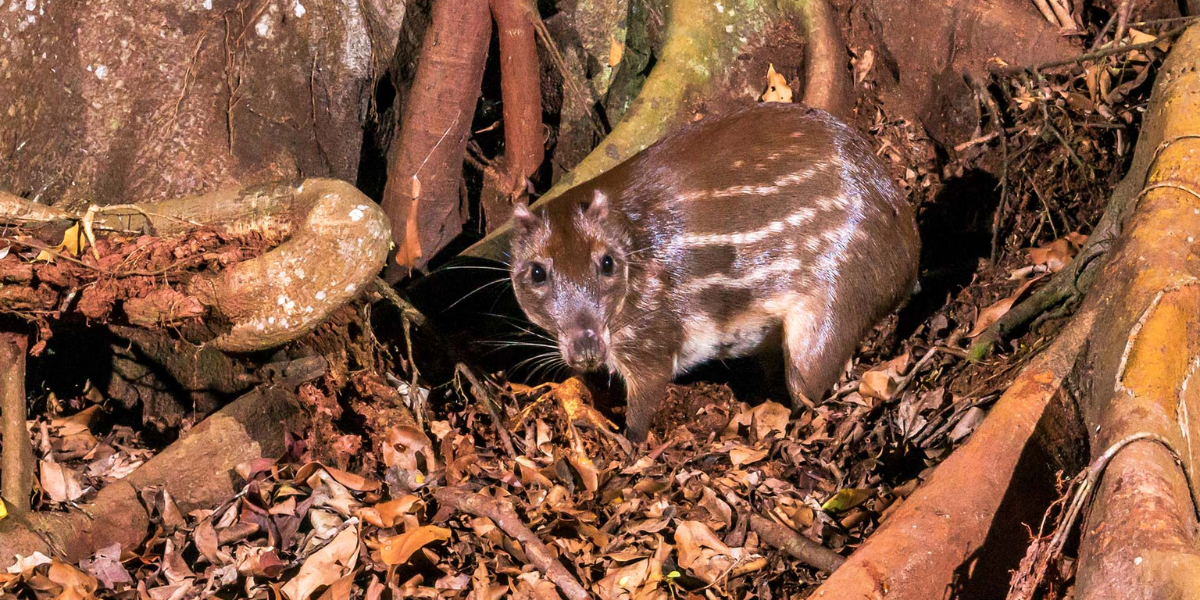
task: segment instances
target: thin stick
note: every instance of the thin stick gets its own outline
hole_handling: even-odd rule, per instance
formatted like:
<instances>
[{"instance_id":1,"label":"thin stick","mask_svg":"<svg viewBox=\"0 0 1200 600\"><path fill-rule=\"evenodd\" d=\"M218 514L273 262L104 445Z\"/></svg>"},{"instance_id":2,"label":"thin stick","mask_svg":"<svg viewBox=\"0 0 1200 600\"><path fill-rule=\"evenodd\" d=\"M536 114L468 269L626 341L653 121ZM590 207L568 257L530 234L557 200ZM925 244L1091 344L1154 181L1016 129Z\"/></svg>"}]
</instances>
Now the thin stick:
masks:
<instances>
[{"instance_id":1,"label":"thin stick","mask_svg":"<svg viewBox=\"0 0 1200 600\"><path fill-rule=\"evenodd\" d=\"M0 414L3 442L0 457L0 494L12 513L22 514L30 510L30 499L34 475L35 460L26 425L27 416L25 390L25 360L28 344L27 334L10 331L0 331L0 385Z\"/></svg>"},{"instance_id":2,"label":"thin stick","mask_svg":"<svg viewBox=\"0 0 1200 600\"><path fill-rule=\"evenodd\" d=\"M548 548L529 528L518 516L510 501L483 495L462 487L447 487L435 491L435 497L440 504L474 516L489 518L505 533L519 542L530 562L549 580L553 583L571 600L586 600L590 597L587 591L578 581L557 559Z\"/></svg>"},{"instance_id":3,"label":"thin stick","mask_svg":"<svg viewBox=\"0 0 1200 600\"><path fill-rule=\"evenodd\" d=\"M1158 36L1153 40L1132 45L1107 48L1087 53L1071 58L1053 61L1031 66L1012 66L995 69L993 72L1004 75L1010 75L1025 71L1033 72L1063 66L1071 65L1116 55L1126 54L1139 50L1151 48L1185 31L1191 24L1173 29Z\"/></svg>"},{"instance_id":4,"label":"thin stick","mask_svg":"<svg viewBox=\"0 0 1200 600\"><path fill-rule=\"evenodd\" d=\"M758 515L750 515L750 527L760 538L764 542L785 552L809 566L831 574L845 562L846 558L785 526Z\"/></svg>"},{"instance_id":5,"label":"thin stick","mask_svg":"<svg viewBox=\"0 0 1200 600\"><path fill-rule=\"evenodd\" d=\"M460 363L456 367L456 372L460 374L467 379L471 387L471 392L477 402L483 405L492 420L497 434L510 458L517 459L517 454L504 422L501 418L494 398L488 392L486 387L467 365Z\"/></svg>"}]
</instances>

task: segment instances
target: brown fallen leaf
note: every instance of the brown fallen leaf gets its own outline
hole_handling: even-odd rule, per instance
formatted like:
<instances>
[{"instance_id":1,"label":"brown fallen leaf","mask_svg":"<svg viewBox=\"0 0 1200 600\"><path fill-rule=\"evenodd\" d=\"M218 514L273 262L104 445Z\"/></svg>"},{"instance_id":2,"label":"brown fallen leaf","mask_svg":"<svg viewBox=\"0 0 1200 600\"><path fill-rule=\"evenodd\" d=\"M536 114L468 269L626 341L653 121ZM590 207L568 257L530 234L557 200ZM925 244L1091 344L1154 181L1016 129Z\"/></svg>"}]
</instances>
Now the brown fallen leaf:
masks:
<instances>
[{"instance_id":1,"label":"brown fallen leaf","mask_svg":"<svg viewBox=\"0 0 1200 600\"><path fill-rule=\"evenodd\" d=\"M47 578L56 585L61 586L62 590L54 600L89 600L95 598L94 593L98 587L98 582L96 578L81 571L73 566L54 559L47 573Z\"/></svg>"},{"instance_id":2,"label":"brown fallen leaf","mask_svg":"<svg viewBox=\"0 0 1200 600\"><path fill-rule=\"evenodd\" d=\"M417 496L409 494L386 502L381 503L360 509L354 514L366 522L381 528L391 528L404 516L419 510L423 504Z\"/></svg>"},{"instance_id":3,"label":"brown fallen leaf","mask_svg":"<svg viewBox=\"0 0 1200 600\"><path fill-rule=\"evenodd\" d=\"M966 337L971 338L978 336L1006 314L1029 288L1032 284L1041 279L1041 277L1036 277L1023 284L1011 295L989 306L981 311L972 330Z\"/></svg>"},{"instance_id":4,"label":"brown fallen leaf","mask_svg":"<svg viewBox=\"0 0 1200 600\"><path fill-rule=\"evenodd\" d=\"M740 445L735 445L729 451L730 462L735 466L739 466L752 463L757 462L765 458L769 453L767 449L762 449L752 448Z\"/></svg>"},{"instance_id":5,"label":"brown fallen leaf","mask_svg":"<svg viewBox=\"0 0 1200 600\"><path fill-rule=\"evenodd\" d=\"M80 562L80 566L85 572L94 577L107 589L115 589L118 584L133 582L132 578L120 560L121 552L121 544L115 543L98 551L91 557Z\"/></svg>"},{"instance_id":6,"label":"brown fallen leaf","mask_svg":"<svg viewBox=\"0 0 1200 600\"><path fill-rule=\"evenodd\" d=\"M678 525L675 534L679 565L708 583L714 583L744 560L752 558L741 548L731 548L725 544L703 523L696 521L681 521Z\"/></svg>"},{"instance_id":7,"label":"brown fallen leaf","mask_svg":"<svg viewBox=\"0 0 1200 600\"><path fill-rule=\"evenodd\" d=\"M299 469L292 479L292 483L299 483L308 482L311 476L319 470L325 471L336 481L349 489L360 492L371 492L379 490L382 484L378 481L370 480L364 477L315 462L310 462Z\"/></svg>"},{"instance_id":8,"label":"brown fallen leaf","mask_svg":"<svg viewBox=\"0 0 1200 600\"><path fill-rule=\"evenodd\" d=\"M764 439L773 431L781 435L786 433L786 429L790 419L791 409L772 401L767 401L746 411L740 413L733 417L722 433L722 439L730 439L738 436L738 428L742 426L753 427L755 439Z\"/></svg>"},{"instance_id":9,"label":"brown fallen leaf","mask_svg":"<svg viewBox=\"0 0 1200 600\"><path fill-rule=\"evenodd\" d=\"M349 600L349 599L354 588L353 583L355 575L353 571L329 585L323 593L319 596L319 600Z\"/></svg>"},{"instance_id":10,"label":"brown fallen leaf","mask_svg":"<svg viewBox=\"0 0 1200 600\"><path fill-rule=\"evenodd\" d=\"M380 557L385 564L392 566L405 564L416 551L429 544L436 541L444 541L449 539L451 533L449 529L427 525L384 540L380 547Z\"/></svg>"},{"instance_id":11,"label":"brown fallen leaf","mask_svg":"<svg viewBox=\"0 0 1200 600\"><path fill-rule=\"evenodd\" d=\"M347 527L322 548L314 553L305 560L296 576L279 589L287 600L308 600L317 589L332 584L345 576L357 563L359 552L358 527Z\"/></svg>"},{"instance_id":12,"label":"brown fallen leaf","mask_svg":"<svg viewBox=\"0 0 1200 600\"><path fill-rule=\"evenodd\" d=\"M1064 237L1039 247L1027 249L1027 253L1033 265L1044 265L1050 273L1054 273L1063 269L1071 260L1075 253L1075 249L1068 239Z\"/></svg>"},{"instance_id":13,"label":"brown fallen leaf","mask_svg":"<svg viewBox=\"0 0 1200 600\"><path fill-rule=\"evenodd\" d=\"M904 372L908 369L910 356L906 352L864 373L859 385L859 393L864 396L886 401L890 400Z\"/></svg>"},{"instance_id":14,"label":"brown fallen leaf","mask_svg":"<svg viewBox=\"0 0 1200 600\"><path fill-rule=\"evenodd\" d=\"M239 573L246 576L263 577L273 579L279 576L287 566L278 556L274 548L263 546L257 546L239 545L236 550L236 568Z\"/></svg>"},{"instance_id":15,"label":"brown fallen leaf","mask_svg":"<svg viewBox=\"0 0 1200 600\"><path fill-rule=\"evenodd\" d=\"M80 482L80 474L58 463L42 460L40 464L40 474L39 481L43 490L52 501L62 503L76 500L83 495L84 490Z\"/></svg>"}]
</instances>

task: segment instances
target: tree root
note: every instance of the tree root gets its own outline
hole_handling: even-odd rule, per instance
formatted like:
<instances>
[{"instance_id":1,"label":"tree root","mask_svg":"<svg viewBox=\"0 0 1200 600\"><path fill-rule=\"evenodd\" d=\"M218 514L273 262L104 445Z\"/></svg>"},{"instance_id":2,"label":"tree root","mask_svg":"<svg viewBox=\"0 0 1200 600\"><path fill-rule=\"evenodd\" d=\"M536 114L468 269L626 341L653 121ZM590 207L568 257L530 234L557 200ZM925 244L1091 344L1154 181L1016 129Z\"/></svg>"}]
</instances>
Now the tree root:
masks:
<instances>
[{"instance_id":1,"label":"tree root","mask_svg":"<svg viewBox=\"0 0 1200 600\"><path fill-rule=\"evenodd\" d=\"M34 476L35 462L27 427L25 384L25 358L28 347L28 338L26 334L13 331L0 331L0 417L3 421L0 430L3 442L0 463L0 495L11 513L21 514L30 510L30 498Z\"/></svg>"},{"instance_id":2,"label":"tree root","mask_svg":"<svg viewBox=\"0 0 1200 600\"><path fill-rule=\"evenodd\" d=\"M764 542L785 552L791 556L799 560L804 564L828 573L836 571L846 560L843 556L815 542L785 526L758 515L750 515L750 527Z\"/></svg>"},{"instance_id":3,"label":"tree root","mask_svg":"<svg viewBox=\"0 0 1200 600\"><path fill-rule=\"evenodd\" d=\"M724 80L719 76L751 47L741 40L759 36L767 23L794 17L803 22L809 39L804 98L811 106L839 114L850 108L851 89L845 48L841 42L827 0L794 0L777 9L764 7L763 3L733 1L717 10L709 0L675 0L670 3L667 34L661 57L622 120L595 149L550 189L538 202L548 202L572 187L595 177L641 151L670 131L691 120L693 114L690 108L730 91L718 87ZM465 256L498 259L506 252L510 227L507 223L463 252Z\"/></svg>"},{"instance_id":4,"label":"tree root","mask_svg":"<svg viewBox=\"0 0 1200 600\"><path fill-rule=\"evenodd\" d=\"M1052 488L1053 476L1046 463L1068 464L1077 434L1075 418L1061 400L1064 381L1082 354L1091 322L1077 316L1049 347L1024 368L969 439L935 470L930 478L913 493L845 563L833 573L811 597L843 599L882 597L898 600L947 597L947 590L965 584L962 570L972 568L976 579L990 580L982 586L1007 583L1008 566L1002 557L985 554L989 548L998 553L1006 545L1026 542L1020 523L1037 518L1036 510L1027 510L1039 488ZM1013 489L1022 490L1019 498L1010 496ZM1019 514L1023 506L1029 514Z\"/></svg>"},{"instance_id":5,"label":"tree root","mask_svg":"<svg viewBox=\"0 0 1200 600\"><path fill-rule=\"evenodd\" d=\"M194 299L229 327L208 344L226 352L247 352L273 348L313 331L329 314L358 294L383 266L389 238L387 222L378 206L349 184L335 180L311 179L296 185L274 185L218 192L160 202L105 208L82 215L52 211L11 195L0 196L0 223L15 224L65 219L90 223L89 229L129 234L148 233L162 237L175 236L204 226L233 236L256 232L269 236L291 236L272 251L213 274L189 275L178 293ZM168 308L184 306L187 298L177 296ZM148 313L143 324L153 325L160 318ZM7 305L0 297L0 306L20 313L20 306ZM168 323L175 317L165 313L160 317ZM97 274L112 274L96 267Z\"/></svg>"},{"instance_id":6,"label":"tree root","mask_svg":"<svg viewBox=\"0 0 1200 600\"><path fill-rule=\"evenodd\" d=\"M75 563L98 549L118 542L126 552L135 549L150 531L150 516L140 497L140 490L154 486L167 490L183 513L202 507L211 507L237 493L235 467L256 458L276 456L283 452L284 430L300 430L303 425L303 411L294 398L294 391L301 383L322 376L326 370L324 361L295 361L279 382L261 387L247 394L210 416L177 441L122 480L108 484L83 510L66 513L28 513L0 520L0 569L11 565L16 555L28 556L37 551Z\"/></svg>"},{"instance_id":7,"label":"tree root","mask_svg":"<svg viewBox=\"0 0 1200 600\"><path fill-rule=\"evenodd\" d=\"M487 1L436 0L431 7L431 23L424 35L416 74L411 86L412 93L405 103L403 119L387 168L388 175L382 203L398 247L394 261L388 261L385 276L389 283L396 283L414 268L418 268L461 231L459 192L462 164L476 104L480 94L491 29L491 18Z\"/></svg>"},{"instance_id":8,"label":"tree root","mask_svg":"<svg viewBox=\"0 0 1200 600\"><path fill-rule=\"evenodd\" d=\"M566 597L572 600L585 600L590 597L586 590L557 559L546 545L522 522L509 501L480 494L461 487L447 487L436 491L435 496L440 505L473 515L490 519L508 535L518 541L530 561L542 574L559 588Z\"/></svg>"}]
</instances>

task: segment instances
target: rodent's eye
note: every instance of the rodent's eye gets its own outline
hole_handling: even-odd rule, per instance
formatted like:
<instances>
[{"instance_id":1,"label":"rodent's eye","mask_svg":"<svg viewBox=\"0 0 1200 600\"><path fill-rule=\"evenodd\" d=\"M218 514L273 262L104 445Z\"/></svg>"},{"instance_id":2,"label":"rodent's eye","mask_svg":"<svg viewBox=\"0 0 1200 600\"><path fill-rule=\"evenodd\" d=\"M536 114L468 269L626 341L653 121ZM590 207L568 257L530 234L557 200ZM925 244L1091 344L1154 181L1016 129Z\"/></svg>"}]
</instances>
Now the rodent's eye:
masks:
<instances>
[{"instance_id":1,"label":"rodent's eye","mask_svg":"<svg viewBox=\"0 0 1200 600\"><path fill-rule=\"evenodd\" d=\"M605 254L600 261L601 272L605 277L614 275L615 265L614 261L610 255Z\"/></svg>"},{"instance_id":2,"label":"rodent's eye","mask_svg":"<svg viewBox=\"0 0 1200 600\"><path fill-rule=\"evenodd\" d=\"M533 263L530 268L530 279L535 284L543 284L547 279L547 273L544 267L539 263Z\"/></svg>"}]
</instances>

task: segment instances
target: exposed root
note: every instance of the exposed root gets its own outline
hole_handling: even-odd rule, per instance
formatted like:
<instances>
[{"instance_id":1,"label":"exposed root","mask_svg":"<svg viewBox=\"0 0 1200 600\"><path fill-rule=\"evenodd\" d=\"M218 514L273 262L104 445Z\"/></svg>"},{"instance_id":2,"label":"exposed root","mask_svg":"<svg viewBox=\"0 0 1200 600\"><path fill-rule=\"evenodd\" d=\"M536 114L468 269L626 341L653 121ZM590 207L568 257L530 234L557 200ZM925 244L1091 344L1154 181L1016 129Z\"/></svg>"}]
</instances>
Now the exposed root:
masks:
<instances>
[{"instance_id":1,"label":"exposed root","mask_svg":"<svg viewBox=\"0 0 1200 600\"><path fill-rule=\"evenodd\" d=\"M3 437L2 452L0 456L0 494L9 511L19 514L27 512L30 508L30 499L34 475L35 461L26 424L25 361L28 345L28 336L14 331L0 331L0 431Z\"/></svg>"},{"instance_id":2,"label":"exposed root","mask_svg":"<svg viewBox=\"0 0 1200 600\"><path fill-rule=\"evenodd\" d=\"M845 562L846 558L785 526L758 515L750 515L750 528L766 543L782 550L807 565L828 573L833 572Z\"/></svg>"}]
</instances>

